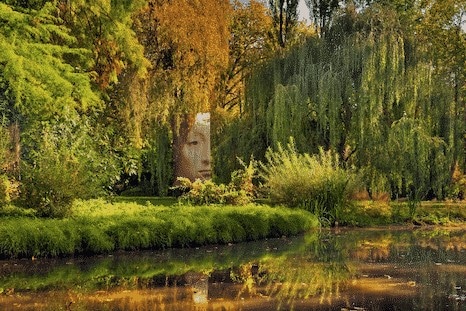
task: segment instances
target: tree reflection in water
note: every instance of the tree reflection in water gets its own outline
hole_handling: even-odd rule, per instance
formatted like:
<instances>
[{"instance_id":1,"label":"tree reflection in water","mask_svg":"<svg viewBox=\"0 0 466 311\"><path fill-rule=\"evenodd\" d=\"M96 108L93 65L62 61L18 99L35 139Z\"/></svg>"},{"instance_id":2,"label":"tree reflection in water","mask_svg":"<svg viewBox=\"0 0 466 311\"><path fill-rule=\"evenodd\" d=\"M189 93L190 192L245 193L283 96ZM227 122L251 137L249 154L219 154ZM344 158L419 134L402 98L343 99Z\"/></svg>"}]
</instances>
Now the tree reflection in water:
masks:
<instances>
[{"instance_id":1,"label":"tree reflection in water","mask_svg":"<svg viewBox=\"0 0 466 311\"><path fill-rule=\"evenodd\" d=\"M29 261L0 261L0 309L43 310L167 310L348 310L357 308L371 310L465 310L466 303L466 230L360 230L325 231L310 233L302 237L277 239L236 245L156 252L113 254L113 256Z\"/></svg>"}]
</instances>

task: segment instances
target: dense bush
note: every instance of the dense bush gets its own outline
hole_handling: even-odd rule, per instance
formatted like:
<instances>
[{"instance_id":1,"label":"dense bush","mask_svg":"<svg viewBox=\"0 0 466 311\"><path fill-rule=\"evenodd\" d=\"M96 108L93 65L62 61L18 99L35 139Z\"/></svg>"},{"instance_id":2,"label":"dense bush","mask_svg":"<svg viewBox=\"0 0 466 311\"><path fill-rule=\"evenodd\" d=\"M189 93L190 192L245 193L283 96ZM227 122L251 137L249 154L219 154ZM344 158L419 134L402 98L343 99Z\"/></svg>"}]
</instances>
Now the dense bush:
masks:
<instances>
[{"instance_id":1,"label":"dense bush","mask_svg":"<svg viewBox=\"0 0 466 311\"><path fill-rule=\"evenodd\" d=\"M320 150L319 154L314 155L304 154L299 154L296 150L292 138L286 149L279 145L277 151L268 150L266 157L267 162L261 165L261 170L260 174L264 181L264 185L268 192L273 203L284 204L291 207L297 207L305 209L312 212L322 219L325 219L333 223L338 220L341 210L349 200L350 189L353 178L351 172L340 167L338 156L330 151Z\"/></svg>"},{"instance_id":2,"label":"dense bush","mask_svg":"<svg viewBox=\"0 0 466 311\"><path fill-rule=\"evenodd\" d=\"M74 199L83 195L86 189L84 184L85 180L81 173L81 165L65 154L57 154L50 152L44 152L44 154L37 157L32 167L30 164L24 164L24 174L22 190L24 194L23 201L23 205L37 210L39 216L52 217L63 217L67 215L70 207Z\"/></svg>"},{"instance_id":3,"label":"dense bush","mask_svg":"<svg viewBox=\"0 0 466 311\"><path fill-rule=\"evenodd\" d=\"M466 174L462 173L459 166L456 162L452 176L452 184L450 188L449 195L449 197L453 199L453 200L457 200L457 199L461 200L465 199L466 193Z\"/></svg>"},{"instance_id":4,"label":"dense bush","mask_svg":"<svg viewBox=\"0 0 466 311\"><path fill-rule=\"evenodd\" d=\"M24 206L36 209L39 216L60 218L67 215L74 199L95 197L103 194L104 188L113 173L114 168L110 161L96 151L97 147L95 142L90 135L85 119L80 119L73 123L46 123L41 125L42 137L36 141L28 143L41 147L28 151L28 157L22 160L22 171L21 202Z\"/></svg>"}]
</instances>

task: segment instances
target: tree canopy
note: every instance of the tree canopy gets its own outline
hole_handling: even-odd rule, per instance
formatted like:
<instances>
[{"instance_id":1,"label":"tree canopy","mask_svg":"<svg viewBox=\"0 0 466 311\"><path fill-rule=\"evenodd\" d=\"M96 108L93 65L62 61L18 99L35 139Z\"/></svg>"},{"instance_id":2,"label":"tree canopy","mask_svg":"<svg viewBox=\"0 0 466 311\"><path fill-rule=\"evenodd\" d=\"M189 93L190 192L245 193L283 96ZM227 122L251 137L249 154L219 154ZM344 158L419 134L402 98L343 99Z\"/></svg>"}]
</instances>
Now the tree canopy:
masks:
<instances>
[{"instance_id":1,"label":"tree canopy","mask_svg":"<svg viewBox=\"0 0 466 311\"><path fill-rule=\"evenodd\" d=\"M450 47L459 52L465 47L465 32L459 28L458 19L465 10L460 4L450 6L446 13L439 12L440 2L430 1L429 5L414 1L386 6L377 0L358 11L349 5L343 7L323 37L309 39L303 46L295 48L285 55L276 57L251 75L248 79L245 108L240 127L232 125L232 134L240 138L228 137L228 144L220 145L221 163L229 163L234 168L235 156L262 158L268 147L287 143L290 136L294 137L298 150L315 154L320 146L337 151L348 167L354 167L360 171L365 188L370 192L388 191L392 197L411 196L418 198L446 198L449 194L453 169L458 162L464 168L464 78L464 53L454 54ZM443 38L445 47L436 46L444 51L440 53L424 47L438 42L438 37L431 42L427 28L432 27L440 32L451 35L449 39ZM423 17L406 16L406 8ZM437 15L436 26L428 18Z\"/></svg>"},{"instance_id":2,"label":"tree canopy","mask_svg":"<svg viewBox=\"0 0 466 311\"><path fill-rule=\"evenodd\" d=\"M172 159L181 123L190 123L197 112L211 112L215 173L214 178L226 182L238 164L237 157L263 159L268 148L287 143L291 135L299 151L314 154L322 148L332 150L340 156L342 165L355 168L368 192L387 191L394 197L441 198L453 196L454 184L465 170L466 0L381 0L359 1L306 0L311 16L310 26L298 21L296 0L251 1L247 3L224 0L165 0L31 1L10 0L0 2L0 110L2 117L0 136L2 178L20 186L20 199L28 197L46 213L53 214L54 205L105 191L119 192L138 185L140 193L166 195L173 181ZM55 175L61 178L51 182Z\"/></svg>"}]
</instances>

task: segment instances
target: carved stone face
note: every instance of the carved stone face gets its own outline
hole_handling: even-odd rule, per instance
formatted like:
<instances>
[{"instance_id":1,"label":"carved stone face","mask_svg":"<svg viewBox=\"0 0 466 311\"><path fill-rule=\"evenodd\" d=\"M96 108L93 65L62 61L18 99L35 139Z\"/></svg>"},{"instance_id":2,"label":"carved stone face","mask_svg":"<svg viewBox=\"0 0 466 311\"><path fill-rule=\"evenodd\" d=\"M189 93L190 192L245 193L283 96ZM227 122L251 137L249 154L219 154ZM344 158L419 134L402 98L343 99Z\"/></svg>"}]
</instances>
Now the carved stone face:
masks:
<instances>
[{"instance_id":1,"label":"carved stone face","mask_svg":"<svg viewBox=\"0 0 466 311\"><path fill-rule=\"evenodd\" d=\"M189 131L180 149L180 154L177 172L177 177L184 177L188 178L192 181L199 179L203 180L211 178L211 165L210 126L210 113L197 113L195 122Z\"/></svg>"}]
</instances>

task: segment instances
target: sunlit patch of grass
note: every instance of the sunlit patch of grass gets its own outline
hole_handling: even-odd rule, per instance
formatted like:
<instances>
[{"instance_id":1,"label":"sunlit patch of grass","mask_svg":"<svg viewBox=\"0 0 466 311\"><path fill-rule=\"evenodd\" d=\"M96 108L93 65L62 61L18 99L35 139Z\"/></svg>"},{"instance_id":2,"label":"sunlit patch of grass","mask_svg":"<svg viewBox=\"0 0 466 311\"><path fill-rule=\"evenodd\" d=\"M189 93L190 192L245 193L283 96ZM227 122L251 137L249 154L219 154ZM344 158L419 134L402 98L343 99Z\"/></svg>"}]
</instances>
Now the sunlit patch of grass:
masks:
<instances>
[{"instance_id":1,"label":"sunlit patch of grass","mask_svg":"<svg viewBox=\"0 0 466 311\"><path fill-rule=\"evenodd\" d=\"M318 219L313 215L303 210L291 210L284 207L273 207L262 205L249 204L244 206L198 206L174 205L170 207L165 206L141 205L133 202L127 203L119 202L109 203L103 200L76 201L72 207L70 217L62 219L28 218L22 217L0 218L0 257L64 256L79 253L89 254L104 253L121 250L159 249L245 241L300 233L318 226Z\"/></svg>"},{"instance_id":2,"label":"sunlit patch of grass","mask_svg":"<svg viewBox=\"0 0 466 311\"><path fill-rule=\"evenodd\" d=\"M164 205L154 206L149 201L145 201L145 203L132 201L124 202L109 201L102 199L95 199L91 200L76 200L71 207L71 217L89 217L87 216L98 217L123 216L129 216L144 213L151 213L156 210L159 212L171 210L170 208Z\"/></svg>"},{"instance_id":3,"label":"sunlit patch of grass","mask_svg":"<svg viewBox=\"0 0 466 311\"><path fill-rule=\"evenodd\" d=\"M112 197L112 201L118 203L134 203L142 205L148 205L148 202L149 203L155 206L172 206L177 204L179 200L175 197L159 197L137 196L114 196L116 197Z\"/></svg>"},{"instance_id":4,"label":"sunlit patch of grass","mask_svg":"<svg viewBox=\"0 0 466 311\"><path fill-rule=\"evenodd\" d=\"M392 209L388 203L384 201L355 201L351 203L346 205L342 210L341 216L341 220L340 224L350 226L364 226L383 225L388 224L393 222L392 213Z\"/></svg>"}]
</instances>

